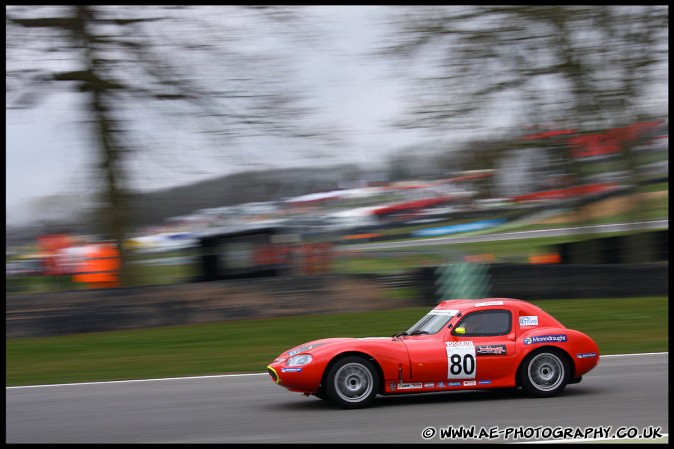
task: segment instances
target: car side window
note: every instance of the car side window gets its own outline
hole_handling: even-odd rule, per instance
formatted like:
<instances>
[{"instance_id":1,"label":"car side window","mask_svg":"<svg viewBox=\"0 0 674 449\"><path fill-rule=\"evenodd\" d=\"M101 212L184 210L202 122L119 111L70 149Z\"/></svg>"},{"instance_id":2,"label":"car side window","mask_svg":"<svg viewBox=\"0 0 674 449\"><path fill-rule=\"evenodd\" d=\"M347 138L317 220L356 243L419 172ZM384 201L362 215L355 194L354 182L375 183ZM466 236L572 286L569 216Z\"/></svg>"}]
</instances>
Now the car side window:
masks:
<instances>
[{"instance_id":1,"label":"car side window","mask_svg":"<svg viewBox=\"0 0 674 449\"><path fill-rule=\"evenodd\" d=\"M475 312L465 315L455 328L465 328L465 333L461 336L493 336L506 335L510 333L512 328L512 316L510 311L506 310L487 310ZM454 335L460 335L453 332L451 333Z\"/></svg>"}]
</instances>

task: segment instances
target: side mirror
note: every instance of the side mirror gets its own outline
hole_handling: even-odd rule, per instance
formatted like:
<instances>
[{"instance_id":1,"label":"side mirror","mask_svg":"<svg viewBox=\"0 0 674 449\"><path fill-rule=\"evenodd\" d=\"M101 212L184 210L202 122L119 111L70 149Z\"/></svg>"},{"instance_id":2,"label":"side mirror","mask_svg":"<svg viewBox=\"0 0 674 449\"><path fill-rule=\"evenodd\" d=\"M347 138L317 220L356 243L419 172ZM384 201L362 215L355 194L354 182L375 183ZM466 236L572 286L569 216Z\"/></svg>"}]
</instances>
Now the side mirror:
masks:
<instances>
[{"instance_id":1,"label":"side mirror","mask_svg":"<svg viewBox=\"0 0 674 449\"><path fill-rule=\"evenodd\" d=\"M454 329L454 333L457 334L461 335L465 334L466 331L464 327L458 327Z\"/></svg>"}]
</instances>

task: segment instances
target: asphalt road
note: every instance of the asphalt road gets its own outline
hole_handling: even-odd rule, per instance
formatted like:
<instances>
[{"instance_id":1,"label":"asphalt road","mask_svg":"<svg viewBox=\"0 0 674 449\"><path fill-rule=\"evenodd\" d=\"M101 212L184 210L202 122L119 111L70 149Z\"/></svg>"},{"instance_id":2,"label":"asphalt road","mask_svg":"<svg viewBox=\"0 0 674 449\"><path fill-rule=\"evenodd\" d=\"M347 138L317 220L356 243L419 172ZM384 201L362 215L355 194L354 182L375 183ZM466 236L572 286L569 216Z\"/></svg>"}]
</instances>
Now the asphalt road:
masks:
<instances>
[{"instance_id":1,"label":"asphalt road","mask_svg":"<svg viewBox=\"0 0 674 449\"><path fill-rule=\"evenodd\" d=\"M668 353L601 357L599 366L585 377L580 384L570 385L559 397L544 399L529 398L520 390L460 392L378 398L372 407L359 410L342 410L325 401L290 392L276 385L264 374L102 383L6 388L6 443L358 443L387 443L458 442L458 439L442 439L441 433L449 428L491 432L500 438L486 442L520 442L538 440L543 432L582 431L593 437L613 436L624 427L630 432L657 432L668 435ZM433 427L432 438L423 439L421 431ZM468 442L485 442L470 438Z\"/></svg>"}]
</instances>

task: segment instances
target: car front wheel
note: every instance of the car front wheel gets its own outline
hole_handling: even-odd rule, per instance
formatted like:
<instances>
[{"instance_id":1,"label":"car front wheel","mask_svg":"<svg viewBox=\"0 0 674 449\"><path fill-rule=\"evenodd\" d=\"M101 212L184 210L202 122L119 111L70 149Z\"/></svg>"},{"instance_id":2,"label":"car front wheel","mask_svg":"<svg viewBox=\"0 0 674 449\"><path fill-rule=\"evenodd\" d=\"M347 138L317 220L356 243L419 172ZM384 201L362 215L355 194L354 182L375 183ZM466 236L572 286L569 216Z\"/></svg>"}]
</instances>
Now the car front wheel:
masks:
<instances>
[{"instance_id":1,"label":"car front wheel","mask_svg":"<svg viewBox=\"0 0 674 449\"><path fill-rule=\"evenodd\" d=\"M378 373L373 363L363 357L355 356L351 356L338 360L329 370L326 378L325 391L329 399L343 408L350 409L361 408L366 407L372 403L378 393L380 380Z\"/></svg>"},{"instance_id":2,"label":"car front wheel","mask_svg":"<svg viewBox=\"0 0 674 449\"><path fill-rule=\"evenodd\" d=\"M322 400L329 400L324 390L322 389L319 390L319 391L313 394L316 397Z\"/></svg>"},{"instance_id":3,"label":"car front wheel","mask_svg":"<svg viewBox=\"0 0 674 449\"><path fill-rule=\"evenodd\" d=\"M520 383L524 390L531 395L537 397L551 397L561 393L569 382L570 374L569 365L565 357L556 350L549 349L545 349L530 354L525 358L521 366L520 373Z\"/></svg>"}]
</instances>

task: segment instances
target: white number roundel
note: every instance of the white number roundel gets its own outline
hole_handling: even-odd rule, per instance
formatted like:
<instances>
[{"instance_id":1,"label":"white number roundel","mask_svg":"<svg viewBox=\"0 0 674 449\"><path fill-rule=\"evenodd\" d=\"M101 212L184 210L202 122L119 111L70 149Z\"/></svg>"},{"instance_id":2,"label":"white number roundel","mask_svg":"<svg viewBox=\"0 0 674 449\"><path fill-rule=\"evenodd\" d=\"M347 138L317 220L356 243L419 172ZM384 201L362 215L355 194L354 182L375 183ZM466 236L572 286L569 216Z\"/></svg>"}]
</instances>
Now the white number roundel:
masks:
<instances>
[{"instance_id":1,"label":"white number roundel","mask_svg":"<svg viewBox=\"0 0 674 449\"><path fill-rule=\"evenodd\" d=\"M448 363L448 379L475 379L476 365L475 348L472 341L462 341L460 342L446 342L446 348Z\"/></svg>"}]
</instances>

